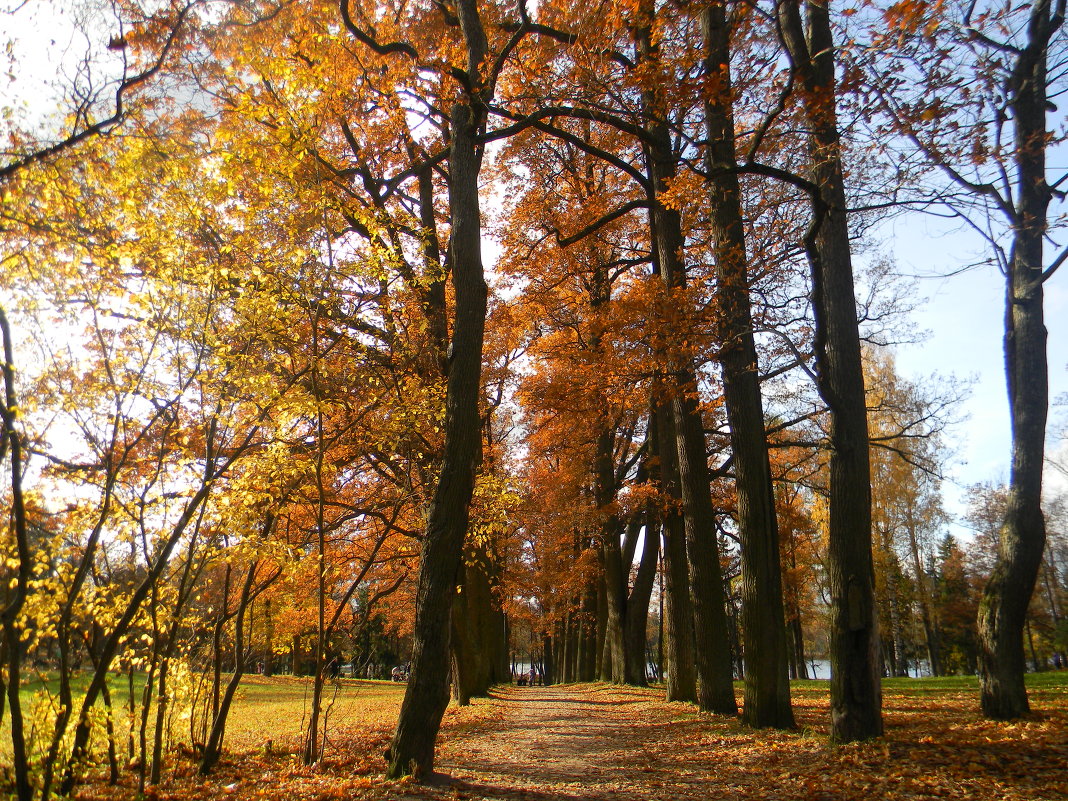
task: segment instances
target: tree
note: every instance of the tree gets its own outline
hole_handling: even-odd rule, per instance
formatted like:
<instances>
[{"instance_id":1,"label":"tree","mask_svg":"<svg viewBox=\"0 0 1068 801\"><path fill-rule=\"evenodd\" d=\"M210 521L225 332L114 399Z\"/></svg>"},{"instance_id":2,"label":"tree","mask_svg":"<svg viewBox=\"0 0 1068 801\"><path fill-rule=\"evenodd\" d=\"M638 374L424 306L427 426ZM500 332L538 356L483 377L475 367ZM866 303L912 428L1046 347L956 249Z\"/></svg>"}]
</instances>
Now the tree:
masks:
<instances>
[{"instance_id":1,"label":"tree","mask_svg":"<svg viewBox=\"0 0 1068 801\"><path fill-rule=\"evenodd\" d=\"M705 51L704 73L708 86L705 105L706 167L709 174L709 201L717 274L717 300L720 323L718 360L723 374L724 403L730 427L742 554L742 625L745 636L745 697L743 721L755 727L793 728L788 677L787 638L780 565L776 502L772 484L756 348L750 304L747 253L734 140L735 136L730 66L731 30L725 3L712 3L702 11L701 20Z\"/></svg>"},{"instance_id":2,"label":"tree","mask_svg":"<svg viewBox=\"0 0 1068 801\"><path fill-rule=\"evenodd\" d=\"M993 257L1005 278L1004 352L1012 434L1012 456L1008 501L1001 527L999 556L979 608L980 656L980 703L985 716L997 719L1017 718L1029 710L1024 681L1024 624L1044 551L1045 527L1041 506L1048 391L1046 332L1043 320L1043 287L1068 256L1067 250L1046 264L1042 250L1050 229L1049 208L1058 182L1047 176L1046 154L1054 139L1047 130L1050 91L1062 72L1059 52L1054 49L1063 28L1065 3L1046 0L1024 7L977 8L974 3L931 9L899 5L888 8L883 16L901 44L879 67L885 73L872 84L893 131L913 146L925 163L942 175L947 187L943 205L990 242Z\"/></svg>"},{"instance_id":3,"label":"tree","mask_svg":"<svg viewBox=\"0 0 1068 801\"><path fill-rule=\"evenodd\" d=\"M898 375L892 353L869 347L864 352L873 482L873 527L876 533L876 572L883 624L890 636L884 650L894 675L906 675L913 620L913 600L919 612L929 668L933 675L941 675L938 623L935 615L931 575L937 532L947 519L941 503L940 478L944 458L941 436L958 395L952 381L911 382ZM932 390L932 386L944 386L946 390Z\"/></svg>"},{"instance_id":4,"label":"tree","mask_svg":"<svg viewBox=\"0 0 1068 801\"><path fill-rule=\"evenodd\" d=\"M832 739L845 742L872 738L882 733L878 619L875 613L871 520L871 498L867 420L849 235L841 139L837 123L837 96L834 48L828 4L815 0L805 3L807 19L803 23L798 0L782 0L777 5L781 33L799 89L807 126L813 219L805 244L811 270L815 360L819 392L830 414L830 504L828 567L832 612L830 641L832 666L831 691Z\"/></svg>"},{"instance_id":5,"label":"tree","mask_svg":"<svg viewBox=\"0 0 1068 801\"><path fill-rule=\"evenodd\" d=\"M462 63L449 72L461 79L448 117L449 215L451 226L450 263L456 295L454 324L450 349L445 414L443 459L428 517L421 555L412 669L394 738L388 751L388 775L395 777L408 774L429 775L433 768L434 743L448 699L449 616L468 523L468 511L480 449L479 402L487 291L482 264L478 177L483 151L478 139L486 127L486 102L492 97L500 67L487 63L489 45L476 1L462 0L457 4L455 20L461 33ZM381 43L372 38L354 20L347 1L341 7L345 27L358 42L381 55L395 53L419 62L419 51L408 42Z\"/></svg>"},{"instance_id":6,"label":"tree","mask_svg":"<svg viewBox=\"0 0 1068 801\"><path fill-rule=\"evenodd\" d=\"M975 625L980 589L980 579L968 570L966 554L955 538L948 534L939 542L934 589L934 603L939 624L941 665L946 673L975 674L977 659L977 641Z\"/></svg>"},{"instance_id":7,"label":"tree","mask_svg":"<svg viewBox=\"0 0 1068 801\"><path fill-rule=\"evenodd\" d=\"M149 83L169 59L179 40L193 5L180 3L156 9L155 13L149 13L135 3L129 10L132 18L116 20L122 27L128 26L140 41L136 58L123 57L119 76L94 87L90 59L86 57L81 73L89 84L70 87L61 104L68 111L63 126L47 140L5 124L4 158L0 163L0 192L6 204L20 189L21 175L34 167L75 150L82 144L108 132L121 122L126 112L128 94ZM29 594L29 582L34 570L26 529L25 508L21 483L23 450L15 421L14 344L8 320L0 308L0 317L5 355L5 404L3 416L3 443L0 447L0 461L10 455L13 537L16 545L14 557L18 563L13 591L0 610L6 659L7 702L11 712L11 731L16 779L16 793L20 801L28 801L33 795L19 693L21 656L19 618ZM10 110L4 107L5 121ZM0 681L0 696L4 689Z\"/></svg>"}]
</instances>

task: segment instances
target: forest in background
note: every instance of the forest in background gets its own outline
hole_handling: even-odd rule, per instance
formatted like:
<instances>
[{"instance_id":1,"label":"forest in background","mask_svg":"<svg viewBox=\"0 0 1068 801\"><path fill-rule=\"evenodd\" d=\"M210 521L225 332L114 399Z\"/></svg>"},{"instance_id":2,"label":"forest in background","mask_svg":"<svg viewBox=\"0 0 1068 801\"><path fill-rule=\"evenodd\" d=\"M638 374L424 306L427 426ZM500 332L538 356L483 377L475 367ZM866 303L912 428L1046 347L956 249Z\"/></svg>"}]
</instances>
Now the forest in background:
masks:
<instances>
[{"instance_id":1,"label":"forest in background","mask_svg":"<svg viewBox=\"0 0 1068 801\"><path fill-rule=\"evenodd\" d=\"M6 777L20 801L69 794L96 763L119 773L111 675L127 676L140 787L160 784L175 741L185 741L204 774L220 759L229 712L245 672L312 675L303 761L322 758L324 693L332 672L384 678L399 664L411 669L387 773L426 775L449 692L463 705L533 661L540 682L664 683L666 698L738 715L732 680L744 680L743 722L754 727L793 728L789 678L806 678L812 658L831 661L831 738L863 741L882 733L880 677L978 672L982 712L999 720L1028 713L1023 671L1065 666L1068 655L1068 497L1042 497L1043 470L1066 471L1045 457L1048 393L1042 287L1061 267L1062 178L1045 165L1063 135L1064 3L776 2L404 2L125 2L77 6L92 50L69 81L60 118L21 126L18 108L5 109L0 218L5 353L3 417L7 523L1 535L2 711L14 767ZM869 231L888 214L949 214L984 238L1006 284L1004 354L1014 434L1010 481L972 488L968 543L949 536L939 488L963 387L941 377L911 383L895 371L893 344L909 340L914 288L897 276ZM53 677L33 699L19 692L26 679Z\"/></svg>"}]
</instances>

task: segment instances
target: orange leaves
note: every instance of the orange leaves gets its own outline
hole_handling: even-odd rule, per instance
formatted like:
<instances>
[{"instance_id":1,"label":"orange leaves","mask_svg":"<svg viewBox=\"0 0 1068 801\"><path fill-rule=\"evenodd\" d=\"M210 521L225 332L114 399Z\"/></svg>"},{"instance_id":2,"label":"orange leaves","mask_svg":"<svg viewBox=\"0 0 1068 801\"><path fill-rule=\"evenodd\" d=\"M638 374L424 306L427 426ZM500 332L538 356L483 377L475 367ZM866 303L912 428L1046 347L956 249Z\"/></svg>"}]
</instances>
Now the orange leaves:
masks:
<instances>
[{"instance_id":1,"label":"orange leaves","mask_svg":"<svg viewBox=\"0 0 1068 801\"><path fill-rule=\"evenodd\" d=\"M658 195L658 199L665 207L684 212L692 211L698 205L703 203L707 190L704 178L694 172L688 171L670 180L668 189Z\"/></svg>"},{"instance_id":2,"label":"orange leaves","mask_svg":"<svg viewBox=\"0 0 1068 801\"><path fill-rule=\"evenodd\" d=\"M899 0L883 11L883 17L890 30L909 35L921 32L926 36L933 36L938 27L940 17L944 12L944 5L941 1L933 3L922 0Z\"/></svg>"}]
</instances>

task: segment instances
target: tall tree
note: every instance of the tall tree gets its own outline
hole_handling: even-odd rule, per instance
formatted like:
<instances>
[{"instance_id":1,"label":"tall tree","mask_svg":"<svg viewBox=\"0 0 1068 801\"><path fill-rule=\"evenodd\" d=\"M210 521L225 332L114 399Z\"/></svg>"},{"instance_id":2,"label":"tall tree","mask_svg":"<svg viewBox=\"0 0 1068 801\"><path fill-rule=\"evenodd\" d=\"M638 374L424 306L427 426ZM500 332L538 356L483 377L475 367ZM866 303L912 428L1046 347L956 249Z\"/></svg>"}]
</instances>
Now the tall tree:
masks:
<instances>
[{"instance_id":1,"label":"tall tree","mask_svg":"<svg viewBox=\"0 0 1068 801\"><path fill-rule=\"evenodd\" d=\"M733 676L715 514L711 494L705 430L698 401L698 386L692 355L682 341L683 335L668 323L661 360L668 397L661 401L671 405L677 454L678 484L682 501L693 605L699 704L703 710L732 715L738 712L732 684ZM685 240L680 209L667 206L664 197L678 173L678 156L672 147L670 121L671 107L666 101L662 79L668 68L662 60L660 44L653 32L657 17L652 3L641 2L635 21L635 41L638 65L645 70L640 89L648 176L649 208L654 267L665 283L665 303L686 305L687 270L684 254Z\"/></svg>"},{"instance_id":2,"label":"tall tree","mask_svg":"<svg viewBox=\"0 0 1068 801\"><path fill-rule=\"evenodd\" d=\"M1044 262L1043 247L1052 189L1046 178L1048 57L1051 40L1064 23L1065 3L1040 0L1031 6L1023 41L1011 49L1011 64L1001 86L1014 122L1012 163L1016 174L1015 196L1002 199L1013 236L1005 277L1004 353L1012 432L1012 458L1006 514L1001 527L998 560L980 602L978 619L980 650L979 667L981 708L989 718L1013 719L1030 711L1024 683L1025 662L1022 631L1044 551L1046 534L1041 502L1048 395L1048 372L1042 286L1068 254L1066 250L1047 268Z\"/></svg>"},{"instance_id":3,"label":"tall tree","mask_svg":"<svg viewBox=\"0 0 1068 801\"><path fill-rule=\"evenodd\" d=\"M1046 156L1055 136L1046 128L1052 86L1063 74L1063 57L1053 46L1063 38L1064 0L1042 0L1029 5L979 8L972 2L937 8L890 6L883 13L883 26L895 32L891 42L881 33L873 53L888 50L891 58L875 61L881 72L871 77L894 132L910 143L929 166L947 180L946 205L988 241L1004 277L1004 356L1012 434L1011 463L1007 504L1000 528L998 557L978 610L980 701L985 716L1012 720L1029 710L1024 681L1024 627L1045 545L1045 524L1041 504L1048 397L1048 372L1043 300L1045 284L1068 257L1066 249L1046 264L1043 245L1050 232L1049 208L1061 179L1048 178Z\"/></svg>"},{"instance_id":4,"label":"tall tree","mask_svg":"<svg viewBox=\"0 0 1068 801\"><path fill-rule=\"evenodd\" d=\"M704 41L706 162L709 179L710 224L713 232L717 279L716 291L724 401L731 433L731 447L737 492L738 525L742 552L742 624L745 640L745 696L743 721L755 727L793 728L794 722L789 693L787 641L775 500L769 461L756 348L749 295L748 262L737 165L730 62L732 33L725 4L714 1L701 12Z\"/></svg>"},{"instance_id":5,"label":"tall tree","mask_svg":"<svg viewBox=\"0 0 1068 801\"><path fill-rule=\"evenodd\" d=\"M838 129L835 49L827 0L805 0L803 20L801 0L779 0L777 8L781 34L798 85L807 127L813 221L805 243L811 271L815 361L819 392L830 413L830 492L828 566L831 601L831 702L832 738L843 743L870 738L882 734L878 620L875 607L871 520L871 498L867 420L848 222L841 137Z\"/></svg>"}]
</instances>

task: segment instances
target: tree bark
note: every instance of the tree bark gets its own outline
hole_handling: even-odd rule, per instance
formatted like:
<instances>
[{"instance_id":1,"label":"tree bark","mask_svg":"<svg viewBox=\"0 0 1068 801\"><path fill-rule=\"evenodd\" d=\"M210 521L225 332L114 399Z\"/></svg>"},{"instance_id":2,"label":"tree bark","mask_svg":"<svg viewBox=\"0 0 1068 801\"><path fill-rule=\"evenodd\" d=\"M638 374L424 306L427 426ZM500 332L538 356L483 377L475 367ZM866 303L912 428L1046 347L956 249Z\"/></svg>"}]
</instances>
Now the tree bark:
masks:
<instances>
[{"instance_id":1,"label":"tree bark","mask_svg":"<svg viewBox=\"0 0 1068 801\"><path fill-rule=\"evenodd\" d=\"M662 497L660 511L664 541L666 642L665 657L668 664L665 677L666 697L669 701L696 701L696 669L694 651L693 615L686 550L684 522L679 511L680 500L678 485L677 455L673 413L668 405L662 404L653 408L650 415L655 456L650 470L653 481L660 485Z\"/></svg>"},{"instance_id":2,"label":"tree bark","mask_svg":"<svg viewBox=\"0 0 1068 801\"><path fill-rule=\"evenodd\" d=\"M478 180L483 152L475 140L484 128L486 116L480 71L486 59L487 42L475 0L458 0L456 10L467 53L467 96L454 104L450 114L449 207L452 226L451 257L455 295L455 318L447 387L444 457L423 540L416 606L412 668L393 739L387 753L387 777L428 776L434 769L434 744L448 700L450 615L469 517L469 508L481 443L479 403L487 294L481 255L481 227Z\"/></svg>"},{"instance_id":3,"label":"tree bark","mask_svg":"<svg viewBox=\"0 0 1068 801\"><path fill-rule=\"evenodd\" d=\"M646 640L649 605L659 557L660 526L652 524L653 514L645 514L646 523L642 554L634 582L627 601L627 616L624 635L626 642L625 646L626 660L625 683L638 686L647 686L648 680Z\"/></svg>"},{"instance_id":4,"label":"tree bark","mask_svg":"<svg viewBox=\"0 0 1068 801\"><path fill-rule=\"evenodd\" d=\"M473 546L468 548L464 564L461 569L462 581L458 584L452 617L452 650L456 669L453 693L460 705L467 705L472 697L485 696L492 685L508 680L507 672L501 673L502 655L507 645L504 635L504 614L494 596L492 554L487 546Z\"/></svg>"},{"instance_id":5,"label":"tree bark","mask_svg":"<svg viewBox=\"0 0 1068 801\"><path fill-rule=\"evenodd\" d=\"M720 362L734 464L741 549L745 695L743 721L753 727L794 728L794 719L790 702L787 632L783 602L778 530L750 305L746 245L737 172L730 67L730 32L723 3L717 2L703 9L701 19L705 43L704 73L708 86L705 114L710 221L714 236L717 281L716 302L719 314Z\"/></svg>"},{"instance_id":6,"label":"tree bark","mask_svg":"<svg viewBox=\"0 0 1068 801\"><path fill-rule=\"evenodd\" d=\"M1023 630L1045 545L1046 532L1041 503L1044 446L1048 401L1047 337L1043 308L1043 241L1051 192L1045 176L1048 41L1061 22L1059 15L1052 18L1050 0L1040 0L1032 6L1027 45L1017 54L1008 88L1008 97L1015 126L1014 157L1017 170L1017 192L1012 253L1006 278L1004 351L1012 434L1012 454L1007 507L1001 527L997 562L980 602L978 619L980 696L982 712L988 717L1005 720L1019 717L1030 711L1024 681L1025 665Z\"/></svg>"},{"instance_id":7,"label":"tree bark","mask_svg":"<svg viewBox=\"0 0 1068 801\"><path fill-rule=\"evenodd\" d=\"M587 579L582 601L581 614L583 622L583 635L579 663L578 681L592 681L597 680L602 669L607 627L607 595L603 579L599 576Z\"/></svg>"},{"instance_id":8,"label":"tree bark","mask_svg":"<svg viewBox=\"0 0 1068 801\"><path fill-rule=\"evenodd\" d=\"M615 471L612 458L613 446L612 433L605 420L598 438L595 465L596 489L596 502L604 518L601 525L602 569L606 602L606 622L603 664L605 669L601 679L618 684L625 683L626 657L624 632L627 618L627 586L629 574L629 565L624 565L620 543L620 522L616 514L607 511L615 499L616 493Z\"/></svg>"},{"instance_id":9,"label":"tree bark","mask_svg":"<svg viewBox=\"0 0 1068 801\"><path fill-rule=\"evenodd\" d=\"M697 386L691 357L678 353L666 359L664 365L671 397L668 405L673 415L679 491L682 500L690 585L693 602L698 704L703 710L732 715L737 714L725 606L725 598L716 536L715 517L711 498L704 429L697 400ZM642 91L642 106L646 119L648 165L654 260L669 294L685 288L686 278L682 254L684 243L680 213L660 203L659 195L667 190L676 173L676 157L672 151L669 130L665 120L657 114L658 98L651 88ZM640 61L656 66L659 57L650 26L642 25L637 32ZM651 9L646 9L649 25L651 21Z\"/></svg>"},{"instance_id":10,"label":"tree bark","mask_svg":"<svg viewBox=\"0 0 1068 801\"><path fill-rule=\"evenodd\" d=\"M802 88L801 99L808 127L811 179L819 194L813 197L813 222L805 242L812 278L812 303L815 326L815 358L820 396L830 411L830 461L828 579L831 601L830 645L832 669L831 688L832 739L844 743L882 735L878 621L875 608L872 551L870 472L865 397L848 228L841 143L837 126L834 46L826 0L806 0L807 29L801 18L798 0L779 0L778 13L783 42Z\"/></svg>"},{"instance_id":11,"label":"tree bark","mask_svg":"<svg viewBox=\"0 0 1068 801\"><path fill-rule=\"evenodd\" d=\"M558 683L558 673L555 669L554 655L554 646L552 638L545 634L542 639L543 656L542 660L543 668L543 680L545 685Z\"/></svg>"}]
</instances>

